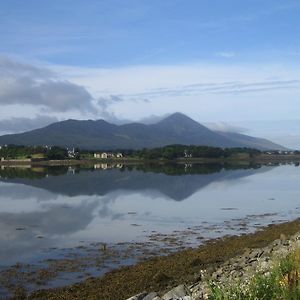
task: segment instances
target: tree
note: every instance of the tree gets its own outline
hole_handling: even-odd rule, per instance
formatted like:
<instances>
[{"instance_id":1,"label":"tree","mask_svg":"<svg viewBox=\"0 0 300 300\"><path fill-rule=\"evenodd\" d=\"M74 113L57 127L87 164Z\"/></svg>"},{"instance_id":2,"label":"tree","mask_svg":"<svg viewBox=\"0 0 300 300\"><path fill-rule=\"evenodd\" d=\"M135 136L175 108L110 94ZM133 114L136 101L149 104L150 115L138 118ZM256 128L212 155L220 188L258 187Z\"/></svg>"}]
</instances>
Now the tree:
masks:
<instances>
[{"instance_id":1,"label":"tree","mask_svg":"<svg viewBox=\"0 0 300 300\"><path fill-rule=\"evenodd\" d=\"M66 149L59 147L55 146L46 152L46 159L51 160L63 160L68 158L68 153Z\"/></svg>"}]
</instances>

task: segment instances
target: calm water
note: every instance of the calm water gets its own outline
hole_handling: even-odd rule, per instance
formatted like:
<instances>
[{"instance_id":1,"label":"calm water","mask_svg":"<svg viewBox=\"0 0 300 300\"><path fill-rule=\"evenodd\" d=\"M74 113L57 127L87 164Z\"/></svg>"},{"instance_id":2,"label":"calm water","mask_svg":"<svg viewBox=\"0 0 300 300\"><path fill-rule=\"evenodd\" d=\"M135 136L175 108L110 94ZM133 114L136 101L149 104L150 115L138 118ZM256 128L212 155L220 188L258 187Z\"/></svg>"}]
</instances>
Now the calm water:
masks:
<instances>
[{"instance_id":1,"label":"calm water","mask_svg":"<svg viewBox=\"0 0 300 300\"><path fill-rule=\"evenodd\" d=\"M206 239L227 234L250 232L263 225L299 218L300 209L300 168L294 164L277 166L243 166L243 168L217 165L144 166L132 167L117 166L115 169L105 165L96 165L90 168L77 169L64 167L58 168L1 168L0 173L0 270L4 270L17 263L37 264L48 258L58 258L69 249L69 256L72 248L79 252L90 244L98 246L104 243L111 245L124 245L128 242L144 242L151 241L163 244L166 233L178 239L177 243L163 245L170 250L197 244ZM41 287L62 285L85 277L81 275L75 278L69 274L44 282ZM99 267L97 272L90 271L99 275L101 271Z\"/></svg>"}]
</instances>

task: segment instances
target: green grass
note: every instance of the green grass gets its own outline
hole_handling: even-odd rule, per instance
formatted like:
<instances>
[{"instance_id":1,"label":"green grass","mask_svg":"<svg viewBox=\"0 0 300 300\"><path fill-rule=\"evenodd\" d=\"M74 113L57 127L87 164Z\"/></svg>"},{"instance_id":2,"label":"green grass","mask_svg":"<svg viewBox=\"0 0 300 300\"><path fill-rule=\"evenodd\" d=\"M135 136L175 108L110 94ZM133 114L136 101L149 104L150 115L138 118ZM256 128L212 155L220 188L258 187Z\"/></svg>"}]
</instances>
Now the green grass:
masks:
<instances>
[{"instance_id":1,"label":"green grass","mask_svg":"<svg viewBox=\"0 0 300 300\"><path fill-rule=\"evenodd\" d=\"M229 283L225 286L220 286L213 282L210 283L211 293L209 300L300 300L300 284L299 280L300 268L300 248L286 257L280 260L276 266L271 269L269 273L265 274L257 274L248 281L244 281L233 285Z\"/></svg>"}]
</instances>

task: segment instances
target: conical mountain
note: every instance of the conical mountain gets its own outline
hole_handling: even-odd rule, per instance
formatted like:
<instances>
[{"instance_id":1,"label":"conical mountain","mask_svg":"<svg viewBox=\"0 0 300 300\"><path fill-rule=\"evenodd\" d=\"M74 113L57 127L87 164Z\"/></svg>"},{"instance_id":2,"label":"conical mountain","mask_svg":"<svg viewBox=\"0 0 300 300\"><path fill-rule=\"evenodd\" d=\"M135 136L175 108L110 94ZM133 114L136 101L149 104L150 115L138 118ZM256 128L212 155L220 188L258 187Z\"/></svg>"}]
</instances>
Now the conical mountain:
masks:
<instances>
[{"instance_id":1,"label":"conical mountain","mask_svg":"<svg viewBox=\"0 0 300 300\"><path fill-rule=\"evenodd\" d=\"M177 112L167 117L156 124L155 123L154 127L159 128L166 131L172 132L173 134L177 134L179 135L183 133L191 133L202 132L205 134L211 132L208 128L204 126L187 116L181 113Z\"/></svg>"}]
</instances>

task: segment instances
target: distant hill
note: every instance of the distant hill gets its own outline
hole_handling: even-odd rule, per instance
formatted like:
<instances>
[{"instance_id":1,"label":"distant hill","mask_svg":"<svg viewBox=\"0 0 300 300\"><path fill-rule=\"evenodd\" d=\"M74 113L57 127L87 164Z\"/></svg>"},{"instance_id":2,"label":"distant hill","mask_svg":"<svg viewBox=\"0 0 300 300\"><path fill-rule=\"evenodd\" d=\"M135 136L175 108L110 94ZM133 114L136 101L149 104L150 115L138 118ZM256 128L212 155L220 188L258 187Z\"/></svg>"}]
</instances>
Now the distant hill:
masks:
<instances>
[{"instance_id":1,"label":"distant hill","mask_svg":"<svg viewBox=\"0 0 300 300\"><path fill-rule=\"evenodd\" d=\"M234 133L213 131L181 113L175 113L155 124L146 125L139 123L133 123L122 125L117 125L109 123L103 120L68 120L54 123L42 128L22 133L0 136L0 145L8 144L25 145L54 145L66 147L78 147L82 149L104 150L115 149L135 149L160 147L172 144L199 145L203 145L219 147L249 147L264 150L284 150L285 148L270 141L245 135Z\"/></svg>"}]
</instances>

